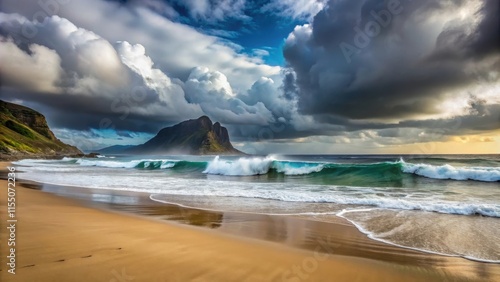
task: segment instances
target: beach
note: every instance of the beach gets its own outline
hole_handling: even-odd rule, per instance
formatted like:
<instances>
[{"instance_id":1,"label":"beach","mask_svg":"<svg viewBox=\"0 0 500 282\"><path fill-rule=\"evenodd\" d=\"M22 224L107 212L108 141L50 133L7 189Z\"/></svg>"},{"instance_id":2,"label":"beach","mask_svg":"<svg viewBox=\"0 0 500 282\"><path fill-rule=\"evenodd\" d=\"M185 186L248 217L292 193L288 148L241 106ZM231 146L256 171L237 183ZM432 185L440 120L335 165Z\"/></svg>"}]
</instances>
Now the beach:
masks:
<instances>
[{"instance_id":1,"label":"beach","mask_svg":"<svg viewBox=\"0 0 500 282\"><path fill-rule=\"evenodd\" d=\"M145 217L137 214L107 209L101 205L93 206L82 200L65 198L38 190L17 186L16 195L18 221L16 231L16 275L7 273L5 247L2 245L2 264L1 273L2 281L332 281L458 281L465 279L484 281L497 279L499 272L498 265L474 262L460 258L451 258L400 249L399 257L388 259L364 258L360 254L344 255L335 254L335 249L357 249L349 244L349 240L340 240L342 247L333 243L334 248L319 244L303 248L299 248L266 240L236 235L229 231L182 224L172 220L160 220L155 216ZM339 237L352 238L351 245L361 242L357 238L365 235L343 222L336 225L327 223L336 243ZM394 253L395 247L376 242L376 248L383 248L379 255ZM263 223L261 219L259 224L253 224L252 227L264 231L269 223ZM0 200L1 206L6 207L6 193L2 193ZM2 228L2 243L7 237L6 229ZM1 214L4 222L7 211L4 207ZM256 221L255 217L246 216L248 222ZM275 232L280 233L280 225L276 223ZM6 181L2 180L0 186L7 187ZM429 265L422 264L421 260L429 260ZM208 222L206 215L200 221ZM305 228L299 225L295 229ZM158 205L151 201L153 207Z\"/></svg>"},{"instance_id":2,"label":"beach","mask_svg":"<svg viewBox=\"0 0 500 282\"><path fill-rule=\"evenodd\" d=\"M500 282L500 0L371 1L333 0L149 0L145 1L101 0L0 0L0 282L159 281L356 282L457 281Z\"/></svg>"}]
</instances>

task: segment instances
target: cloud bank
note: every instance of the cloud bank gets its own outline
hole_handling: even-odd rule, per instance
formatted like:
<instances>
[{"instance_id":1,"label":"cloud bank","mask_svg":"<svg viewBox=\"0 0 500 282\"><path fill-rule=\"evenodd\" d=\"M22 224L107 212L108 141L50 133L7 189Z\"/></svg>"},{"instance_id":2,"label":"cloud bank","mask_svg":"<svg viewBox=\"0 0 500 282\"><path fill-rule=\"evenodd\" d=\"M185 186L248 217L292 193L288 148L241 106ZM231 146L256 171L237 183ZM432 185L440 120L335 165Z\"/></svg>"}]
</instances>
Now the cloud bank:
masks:
<instances>
[{"instance_id":1,"label":"cloud bank","mask_svg":"<svg viewBox=\"0 0 500 282\"><path fill-rule=\"evenodd\" d=\"M153 135L162 127L190 118L206 115L227 125L234 140L247 147L260 142L270 148L282 144L321 144L321 148L355 146L381 147L449 140L491 142L492 137L472 135L496 135L500 128L500 81L499 2L494 0L451 1L365 0L360 1L338 0L301 2L271 0L262 6L260 12L309 22L295 27L284 41L283 53L286 63L282 68L264 64L262 58L270 54L265 49L253 48L253 55L241 53L242 47L229 40L223 25L229 19L253 21L245 12L249 4L243 0L213 1L128 1L74 0L68 3L62 0L48 0L35 4L27 0L4 0L0 7L0 70L2 98L19 101L46 113L51 126L73 144L84 143L89 147L102 145L107 136L131 141L132 137ZM183 21L179 8L195 22L221 28L206 34ZM92 144L83 141L97 133L101 143Z\"/></svg>"},{"instance_id":2,"label":"cloud bank","mask_svg":"<svg viewBox=\"0 0 500 282\"><path fill-rule=\"evenodd\" d=\"M329 2L326 8L319 12L310 24L296 27L286 40L284 48L284 56L295 74L298 91L289 95L296 95L301 113L311 115L320 122L342 124L351 129L390 127L414 127L431 128L439 120L463 119L468 121L459 126L463 130L471 130L488 120L486 130L499 129L498 116L500 64L498 1L483 0L471 1L352 1L340 0ZM472 106L479 99L488 109L487 114L479 115Z\"/></svg>"}]
</instances>

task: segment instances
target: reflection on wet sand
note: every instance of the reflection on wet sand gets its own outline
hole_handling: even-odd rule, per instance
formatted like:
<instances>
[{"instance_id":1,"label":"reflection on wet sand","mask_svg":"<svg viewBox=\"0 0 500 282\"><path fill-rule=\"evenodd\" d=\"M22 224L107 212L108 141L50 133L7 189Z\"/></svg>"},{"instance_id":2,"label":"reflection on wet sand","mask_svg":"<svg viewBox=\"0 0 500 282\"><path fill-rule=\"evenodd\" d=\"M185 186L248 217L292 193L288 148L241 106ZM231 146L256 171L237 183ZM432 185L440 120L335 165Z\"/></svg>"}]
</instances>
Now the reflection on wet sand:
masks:
<instances>
[{"instance_id":1,"label":"reflection on wet sand","mask_svg":"<svg viewBox=\"0 0 500 282\"><path fill-rule=\"evenodd\" d=\"M88 204L103 208L187 224L195 226L206 227L230 234L280 243L295 247L322 253L364 258L395 263L401 267L410 266L416 266L425 272L432 271L440 273L445 279L456 280L461 278L479 280L500 280L500 266L496 264L471 261L463 258L442 256L394 246L370 239L349 222L341 218L329 218L330 222L314 220L286 215L271 215L231 212L221 212L190 208L177 205L160 203L150 200L148 194L135 193L119 191L87 189L72 187L64 187L44 184L42 190L82 200Z\"/></svg>"}]
</instances>

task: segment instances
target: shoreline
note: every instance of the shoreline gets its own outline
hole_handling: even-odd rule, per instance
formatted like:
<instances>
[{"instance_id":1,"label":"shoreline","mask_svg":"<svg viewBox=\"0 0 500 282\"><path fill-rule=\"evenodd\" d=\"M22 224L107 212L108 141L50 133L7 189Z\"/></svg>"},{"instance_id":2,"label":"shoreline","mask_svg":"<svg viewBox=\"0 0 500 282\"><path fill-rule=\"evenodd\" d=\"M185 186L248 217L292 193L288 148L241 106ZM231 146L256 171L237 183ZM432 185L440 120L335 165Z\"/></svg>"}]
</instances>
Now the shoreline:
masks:
<instances>
[{"instance_id":1,"label":"shoreline","mask_svg":"<svg viewBox=\"0 0 500 282\"><path fill-rule=\"evenodd\" d=\"M302 218L309 221L314 221L333 224L340 224L351 225L357 229L361 233L365 235L368 239L399 248L413 251L425 254L443 256L443 257L458 258L469 260L475 262L493 264L500 264L500 261L487 260L471 257L441 253L397 244L390 241L373 237L371 233L353 221L343 216L345 210L337 213L333 213L330 215L338 219L334 220L322 220L319 218L312 218L305 215L294 213L285 214L277 213L250 212L244 211L226 211L222 210L198 207L185 205L180 203L157 200L153 199L151 194L149 197L152 201L162 203L168 205L178 206L182 208L198 210L210 212L223 213L232 213L253 215L274 216L285 216L298 218ZM96 189L73 186L74 188L81 189L109 190L111 189L102 188ZM55 184L49 184L55 186L62 186ZM132 193L141 193L133 191ZM144 194L150 194L149 192Z\"/></svg>"},{"instance_id":2,"label":"shoreline","mask_svg":"<svg viewBox=\"0 0 500 282\"><path fill-rule=\"evenodd\" d=\"M453 255L449 254L443 253L411 247L402 245L386 240L372 237L374 236L358 224L353 221L343 217L344 212L340 212L342 213L337 215L337 216L346 220L351 224L355 226L358 230L360 232L367 236L369 239L373 240L400 248L425 253L430 255L434 255L453 258L459 258L467 260L474 262L492 264L499 265L500 261L486 260L468 256Z\"/></svg>"},{"instance_id":3,"label":"shoreline","mask_svg":"<svg viewBox=\"0 0 500 282\"><path fill-rule=\"evenodd\" d=\"M483 279L478 269L483 269L483 274L499 277L500 271L487 270L490 268L498 268L497 264L489 267L487 263L475 262L459 257L447 257L390 245L369 238L358 230L354 225L346 220L343 224L338 224L299 218L283 215L276 216L259 214L228 212L210 212L186 207L182 212L178 207L156 203L148 198L141 200L140 204L115 206L110 208L111 204L101 203L87 199L76 200L71 198L57 196L57 193L32 190L25 188L20 188L21 194L35 194L63 206L65 210L75 208L87 210L75 219L82 220L84 215L90 212L95 213L102 213L99 217L108 215L114 217L119 221L135 220L153 225L157 228L179 228L197 234L204 238L208 235L233 239L248 247L251 252L259 245L263 244L276 255L283 254L284 250L303 255L302 261L319 253L328 257L328 264L335 269L331 274L338 274L340 265L349 262L368 271L372 270L398 276L402 273L405 280L417 281L450 279L454 281L465 279L479 280ZM275 238L282 236L283 231L299 233L301 229L312 230L317 233L326 232L334 233L335 242L341 242L340 247L331 252L331 247L309 241L299 240L293 244L287 244L271 238L269 234L261 238L263 233L269 232L270 228L274 230ZM356 244L360 244L361 248L368 246L380 250L368 256L357 253ZM122 193L117 193L109 191L98 191L100 195L107 195L111 197L119 197L123 194L132 195L132 198L144 198L132 192ZM222 214L226 222L216 228L202 225L215 222ZM199 224L189 224L199 226L205 226L203 228L177 224L190 217ZM393 280L386 277L382 279L378 275L364 277L370 281ZM79 188L81 193L94 195L90 188ZM254 236L242 236L249 230L258 230ZM318 246L327 248L327 252L317 252ZM74 187L62 187L67 190L78 189ZM344 280L356 279L353 275ZM179 218L179 214L184 213L184 219ZM245 227L239 232L233 232L241 227ZM170 209L170 218L160 218L168 215ZM104 230L110 226L98 226ZM328 277L323 274L318 273L319 277ZM221 244L221 251L226 250ZM191 255L196 258L196 253ZM350 253L344 249L350 249ZM2 270L2 276L6 273ZM3 203L4 194L1 198ZM271 281L282 281L275 279Z\"/></svg>"},{"instance_id":4,"label":"shoreline","mask_svg":"<svg viewBox=\"0 0 500 282\"><path fill-rule=\"evenodd\" d=\"M75 197L75 193L78 194L85 193L115 195L125 194L136 195L142 195L141 198L147 198L153 202L168 205L178 206L182 208L223 214L224 213L238 214L257 215L277 217L284 216L298 218L303 218L304 220L335 224L342 222L355 228L359 233L364 235L368 239L387 245L401 249L424 254L463 259L474 262L499 265L500 261L494 260L489 260L472 257L442 253L434 251L423 249L403 245L386 240L373 237L371 233L353 221L343 216L344 210L332 213L327 220L312 217L298 213L278 213L266 212L244 211L235 211L186 205L173 201L168 201L153 199L154 193L135 190L122 190L106 188L100 188L82 187L74 185L62 185L51 183L44 183L28 180L40 186L49 187L49 193L53 193L66 197L83 200L85 205L92 205L93 200L87 196L83 197ZM70 194L51 191L55 189L59 191L62 190L74 190ZM126 214L141 214L133 209L126 210ZM163 194L167 196L184 197L187 196ZM116 207L105 207L104 209L116 210ZM238 236L247 236L244 234L238 234ZM332 217L337 219L332 221ZM369 208L374 210L378 208ZM471 216L469 215L460 215L463 216ZM48 188L43 188L44 191Z\"/></svg>"},{"instance_id":5,"label":"shoreline","mask_svg":"<svg viewBox=\"0 0 500 282\"><path fill-rule=\"evenodd\" d=\"M428 260L433 260L439 264L447 264L454 260L490 265L499 266L497 273L500 279L500 266L498 262L469 258L463 256L446 254L399 245L388 241L371 237L368 232L363 232L361 227L357 225L350 220L336 214L332 214L329 220L314 218L298 214L293 214L265 213L242 211L227 211L186 205L174 202L169 202L151 199L150 193L145 192L127 191L99 188L86 188L75 186L65 186L54 184L37 183L43 186L46 192L83 201L85 205L91 205L95 207L116 212L135 215L142 217L149 218L161 215L161 212L157 212L154 207L174 209L179 208L181 217L177 215L172 218L160 219L161 223L165 221L170 222L180 222L181 224L199 226L206 228L213 228L202 224L193 224L180 218L191 211L212 215L224 215L238 218L239 220L246 221L258 218L256 221L260 222L267 221L262 219L268 217L275 223L277 219L283 218L298 222L298 225L304 225L304 222L320 225L331 225L331 231L337 232L339 231L334 229L349 229L349 235L355 237L359 240L365 243L364 247L373 248L372 244L385 249L390 249L403 255L414 256ZM106 204L98 203L94 202L87 197L91 194L94 195L109 195L113 197L130 196L140 198L143 201L151 200L151 202L141 205L134 204L132 205L106 202ZM274 240L256 235L234 231L229 228L221 232L234 234L239 237L252 238L266 241L277 242ZM361 254L354 254L350 252L337 252L337 254L349 256L357 256L363 258L373 259L373 257L365 254L371 250L366 250ZM296 244L289 244L285 242L278 243L288 245L301 249L308 250L313 249ZM60 193L58 189L69 189L74 191L67 193ZM385 258L379 258L375 260L394 262ZM395 260L399 263L406 264L399 260ZM431 263L425 263L424 266L429 266ZM75 192L80 195L75 198ZM333 222L331 217L337 218ZM317 238L317 240L324 240L324 238ZM171 210L165 214L173 213ZM82 197L82 192L87 196ZM150 211L145 211L147 206Z\"/></svg>"}]
</instances>

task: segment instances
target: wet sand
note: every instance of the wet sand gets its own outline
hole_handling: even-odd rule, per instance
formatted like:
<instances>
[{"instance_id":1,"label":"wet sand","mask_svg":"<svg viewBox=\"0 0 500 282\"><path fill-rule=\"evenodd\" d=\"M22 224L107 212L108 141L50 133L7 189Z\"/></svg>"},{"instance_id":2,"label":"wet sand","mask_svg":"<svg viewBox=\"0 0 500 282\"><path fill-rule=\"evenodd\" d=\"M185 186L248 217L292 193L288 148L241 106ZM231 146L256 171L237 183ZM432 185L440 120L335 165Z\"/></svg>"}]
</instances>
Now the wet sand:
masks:
<instances>
[{"instance_id":1,"label":"wet sand","mask_svg":"<svg viewBox=\"0 0 500 282\"><path fill-rule=\"evenodd\" d=\"M54 186L42 186L48 193L31 188L41 188L35 184L27 188L17 187L17 199L18 225L16 231L18 245L16 275L6 273L6 246L2 246L1 281L223 281L354 281L457 281L465 279L480 281L494 281L500 278L499 265L475 262L460 258L433 255L392 246L369 239L348 222L340 219L336 224L286 216L274 216L243 213L206 211L162 204L152 201L144 194ZM6 180L1 180L0 199L2 227L6 219ZM1 242L5 242L7 234L3 226L1 233ZM62 197L51 193L64 194L72 198Z\"/></svg>"}]
</instances>

